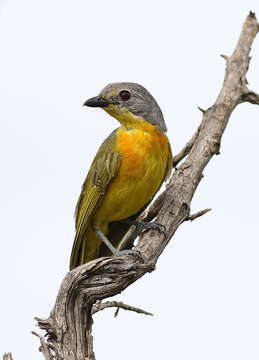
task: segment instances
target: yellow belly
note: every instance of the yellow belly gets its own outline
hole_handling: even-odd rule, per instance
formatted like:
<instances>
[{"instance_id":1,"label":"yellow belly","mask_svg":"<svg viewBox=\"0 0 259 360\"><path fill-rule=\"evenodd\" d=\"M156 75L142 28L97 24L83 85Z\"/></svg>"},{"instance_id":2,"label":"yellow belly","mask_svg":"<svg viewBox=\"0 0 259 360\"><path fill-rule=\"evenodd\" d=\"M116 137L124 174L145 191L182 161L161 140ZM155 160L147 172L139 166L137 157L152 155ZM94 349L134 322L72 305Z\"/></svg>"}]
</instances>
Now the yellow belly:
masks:
<instances>
[{"instance_id":1,"label":"yellow belly","mask_svg":"<svg viewBox=\"0 0 259 360\"><path fill-rule=\"evenodd\" d=\"M121 152L121 161L119 171L107 187L102 202L94 215L94 223L100 225L104 225L110 222L125 219L136 213L150 201L159 189L164 179L169 153L167 136L157 131L147 132L138 129L136 130L126 131L119 128L117 138L116 151Z\"/></svg>"}]
</instances>

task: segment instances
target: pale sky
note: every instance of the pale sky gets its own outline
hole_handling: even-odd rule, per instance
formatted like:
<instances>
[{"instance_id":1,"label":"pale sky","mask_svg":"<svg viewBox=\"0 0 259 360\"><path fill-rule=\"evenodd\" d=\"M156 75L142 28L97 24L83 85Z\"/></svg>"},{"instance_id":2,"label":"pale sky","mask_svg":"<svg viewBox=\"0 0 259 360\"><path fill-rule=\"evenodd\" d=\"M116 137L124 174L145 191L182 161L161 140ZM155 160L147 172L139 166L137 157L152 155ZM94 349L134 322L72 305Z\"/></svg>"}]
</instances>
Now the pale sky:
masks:
<instances>
[{"instance_id":1,"label":"pale sky","mask_svg":"<svg viewBox=\"0 0 259 360\"><path fill-rule=\"evenodd\" d=\"M39 341L29 333L35 329L34 316L47 317L53 306L60 283L67 271L74 233L73 214L80 188L94 155L103 139L119 124L100 109L83 108L82 103L88 98L96 95L108 83L116 81L132 81L144 85L160 104L169 129L168 133L174 153L178 152L195 131L202 117L196 106L206 108L213 104L221 85L225 66L220 54L230 54L234 47L244 20L250 9L259 14L259 1L167 1L135 0L127 1L8 0L0 2L0 62L1 176L0 213L1 223L0 280L1 284L0 329L0 354L12 350L15 360L43 358L38 351ZM259 107L245 103L236 109L224 136L220 156L213 158L206 170L192 204L193 212L210 206L213 211L192 223L183 224L159 260L156 271L142 278L116 298L154 313L154 318L122 311L115 320L111 309L95 315L94 330L96 359L118 359L231 360L259 360L259 292L258 288L259 266L258 190L259 176L258 148L259 138ZM248 79L253 90L259 91L259 45L257 39L254 45Z\"/></svg>"}]
</instances>

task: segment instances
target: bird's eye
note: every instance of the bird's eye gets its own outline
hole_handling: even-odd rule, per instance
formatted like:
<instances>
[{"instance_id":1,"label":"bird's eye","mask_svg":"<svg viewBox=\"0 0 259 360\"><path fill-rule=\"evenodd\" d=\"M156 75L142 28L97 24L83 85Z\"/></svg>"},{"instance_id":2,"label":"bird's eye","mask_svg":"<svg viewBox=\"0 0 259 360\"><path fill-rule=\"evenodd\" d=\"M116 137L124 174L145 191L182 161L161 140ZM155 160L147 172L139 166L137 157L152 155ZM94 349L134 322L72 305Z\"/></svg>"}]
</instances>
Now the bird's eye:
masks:
<instances>
[{"instance_id":1,"label":"bird's eye","mask_svg":"<svg viewBox=\"0 0 259 360\"><path fill-rule=\"evenodd\" d=\"M122 90L119 94L120 98L124 101L128 101L131 97L131 96L130 92L126 90Z\"/></svg>"}]
</instances>

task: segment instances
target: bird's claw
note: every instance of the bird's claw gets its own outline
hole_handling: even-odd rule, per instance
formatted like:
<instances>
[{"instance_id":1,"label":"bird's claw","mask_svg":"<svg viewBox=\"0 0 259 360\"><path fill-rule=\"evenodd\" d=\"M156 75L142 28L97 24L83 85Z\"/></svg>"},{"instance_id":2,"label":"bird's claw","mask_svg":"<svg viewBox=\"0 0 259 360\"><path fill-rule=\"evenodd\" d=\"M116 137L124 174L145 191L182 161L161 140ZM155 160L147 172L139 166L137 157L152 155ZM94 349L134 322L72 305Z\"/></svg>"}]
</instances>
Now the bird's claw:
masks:
<instances>
[{"instance_id":1,"label":"bird's claw","mask_svg":"<svg viewBox=\"0 0 259 360\"><path fill-rule=\"evenodd\" d=\"M160 233L164 234L165 237L166 230L165 226L159 223L153 222L144 222L138 221L135 226L138 232L139 233L147 231L153 229L151 230L156 230Z\"/></svg>"}]
</instances>

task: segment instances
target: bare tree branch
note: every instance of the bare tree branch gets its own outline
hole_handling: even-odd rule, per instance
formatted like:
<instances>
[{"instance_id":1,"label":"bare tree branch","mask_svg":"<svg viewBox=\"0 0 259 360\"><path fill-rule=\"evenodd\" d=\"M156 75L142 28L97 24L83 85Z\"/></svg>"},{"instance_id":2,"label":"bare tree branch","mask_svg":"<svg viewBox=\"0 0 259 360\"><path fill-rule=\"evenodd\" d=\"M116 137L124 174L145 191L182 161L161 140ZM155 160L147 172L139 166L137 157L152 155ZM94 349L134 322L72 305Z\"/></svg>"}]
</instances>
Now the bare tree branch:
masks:
<instances>
[{"instance_id":1,"label":"bare tree branch","mask_svg":"<svg viewBox=\"0 0 259 360\"><path fill-rule=\"evenodd\" d=\"M116 310L121 309L126 310L134 312L141 314L153 316L153 314L137 307L132 306L124 303L120 301L109 301L105 302L100 302L93 305L92 310L92 315L107 308L112 308L114 307L118 309Z\"/></svg>"},{"instance_id":2,"label":"bare tree branch","mask_svg":"<svg viewBox=\"0 0 259 360\"><path fill-rule=\"evenodd\" d=\"M229 56L223 54L219 55L225 60L226 60L226 63L229 59Z\"/></svg>"},{"instance_id":3,"label":"bare tree branch","mask_svg":"<svg viewBox=\"0 0 259 360\"><path fill-rule=\"evenodd\" d=\"M244 91L240 102L250 102L248 103L259 105L259 94L256 93L248 89L245 89Z\"/></svg>"},{"instance_id":4,"label":"bare tree branch","mask_svg":"<svg viewBox=\"0 0 259 360\"><path fill-rule=\"evenodd\" d=\"M3 360L13 360L11 353L9 352L10 353L5 353L3 356Z\"/></svg>"},{"instance_id":5,"label":"bare tree branch","mask_svg":"<svg viewBox=\"0 0 259 360\"><path fill-rule=\"evenodd\" d=\"M157 260L180 225L188 219L197 215L189 215L192 198L202 178L203 170L214 155L219 153L221 139L231 114L239 103L253 99L252 103L256 103L253 96L247 95L246 76L250 60L249 55L251 47L259 27L254 13L250 13L245 20L237 45L232 55L227 58L224 82L219 94L214 104L204 112L201 124L195 135L182 151L176 157L176 163L188 155L186 159L173 174L165 192L161 195L145 214L146 218L152 217L158 211L157 221L166 227L166 237L155 230L148 231L141 235L136 248L141 252L145 260L144 264L139 256L129 255L118 257L112 257L100 258L79 267L68 273L62 283L53 309L48 319L44 320L37 319L39 327L46 331L48 347L54 356L52 360L95 360L93 349L93 339L91 334L92 326L92 306L98 301L118 294L146 273L154 270ZM49 353L43 353L47 360Z\"/></svg>"},{"instance_id":6,"label":"bare tree branch","mask_svg":"<svg viewBox=\"0 0 259 360\"><path fill-rule=\"evenodd\" d=\"M199 217L203 216L203 215L212 210L211 208L207 208L191 215L186 218L187 221L192 221Z\"/></svg>"},{"instance_id":7,"label":"bare tree branch","mask_svg":"<svg viewBox=\"0 0 259 360\"><path fill-rule=\"evenodd\" d=\"M47 343L43 337L37 333L33 331L32 330L32 334L36 336L40 339L41 347L40 345L39 351L42 352L46 360L52 360L55 358L52 355L51 348Z\"/></svg>"},{"instance_id":8,"label":"bare tree branch","mask_svg":"<svg viewBox=\"0 0 259 360\"><path fill-rule=\"evenodd\" d=\"M192 137L187 143L181 151L175 156L174 157L173 161L174 165L175 168L179 163L182 160L187 156L192 148L195 141L198 136L200 129L200 125ZM204 110L199 107L198 107L204 114L205 112L205 110Z\"/></svg>"}]
</instances>

